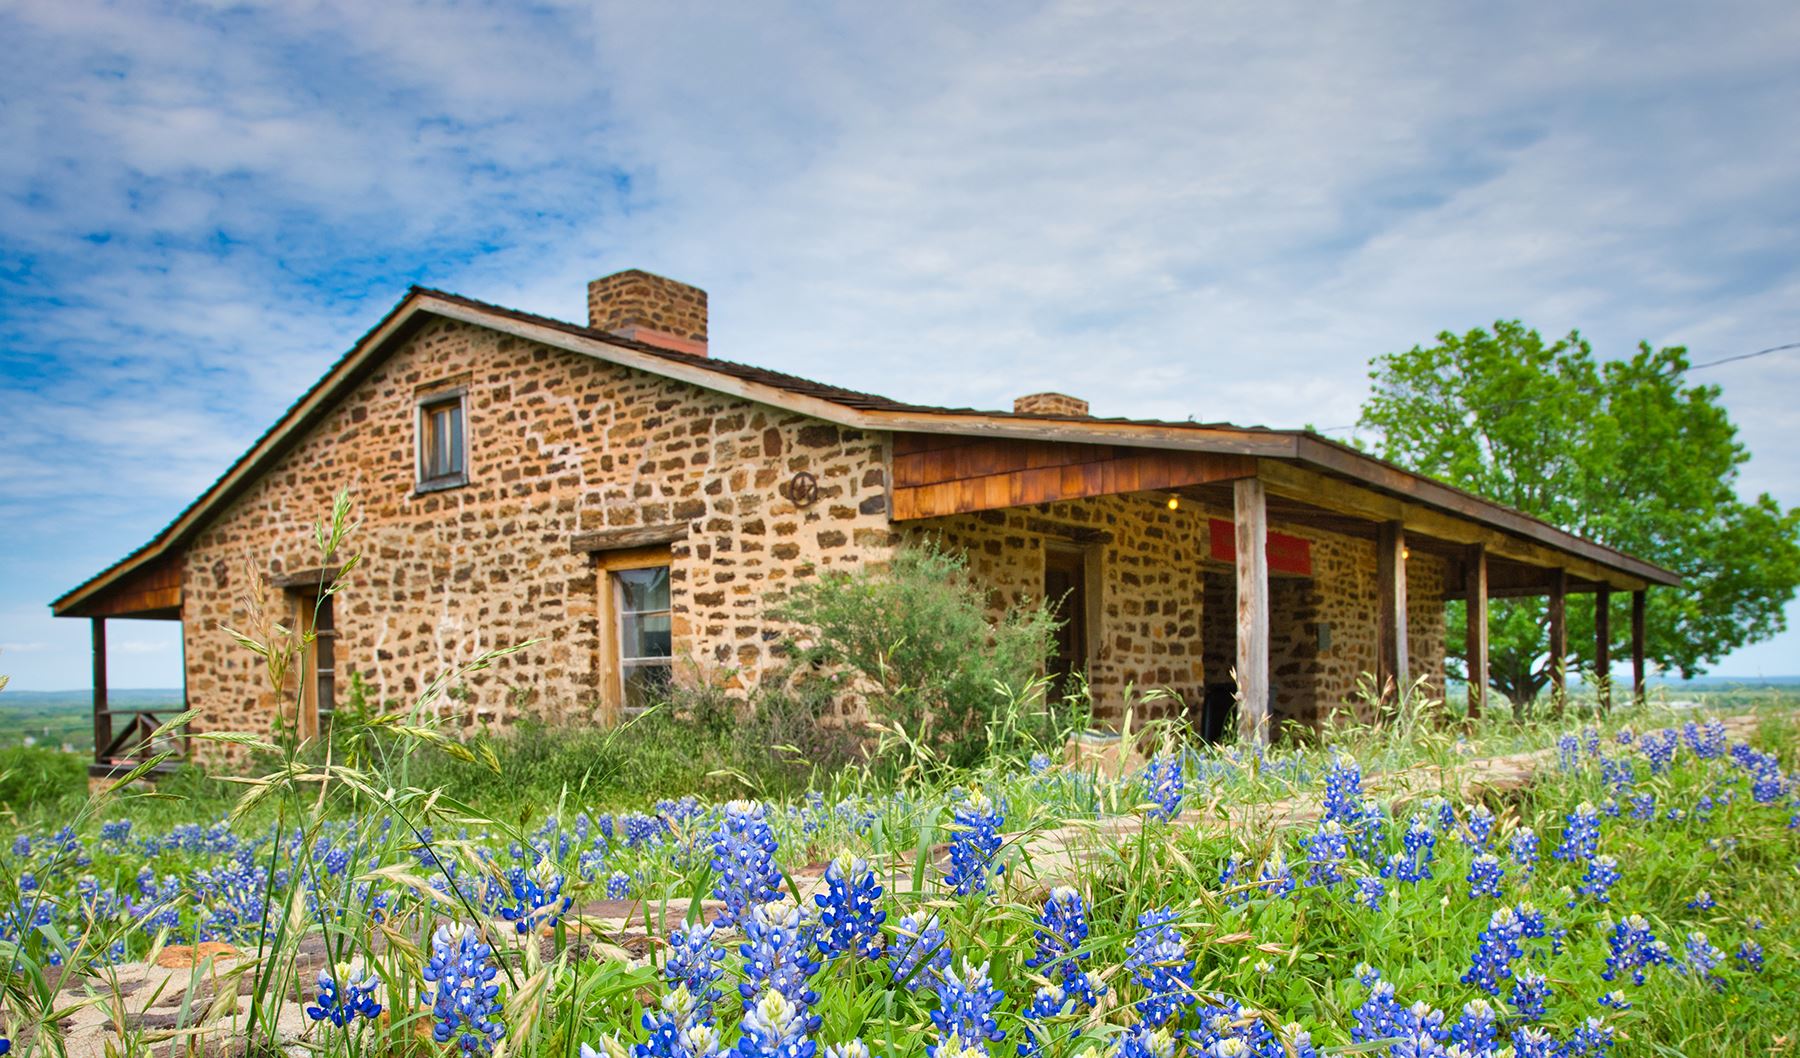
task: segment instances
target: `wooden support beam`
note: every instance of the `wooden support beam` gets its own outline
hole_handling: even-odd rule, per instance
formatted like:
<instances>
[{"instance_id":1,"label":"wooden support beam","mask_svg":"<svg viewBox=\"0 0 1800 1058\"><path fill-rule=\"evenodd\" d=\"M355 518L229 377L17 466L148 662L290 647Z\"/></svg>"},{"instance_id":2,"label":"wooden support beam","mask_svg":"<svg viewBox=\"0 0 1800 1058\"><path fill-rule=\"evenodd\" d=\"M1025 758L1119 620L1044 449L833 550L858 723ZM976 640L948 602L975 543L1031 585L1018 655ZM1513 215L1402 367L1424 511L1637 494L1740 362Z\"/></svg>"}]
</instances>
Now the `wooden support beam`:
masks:
<instances>
[{"instance_id":1,"label":"wooden support beam","mask_svg":"<svg viewBox=\"0 0 1800 1058\"><path fill-rule=\"evenodd\" d=\"M1384 522L1377 531L1377 607L1379 652L1377 660L1377 677L1384 692L1391 682L1397 696L1403 694L1409 677L1405 529L1400 521Z\"/></svg>"},{"instance_id":2,"label":"wooden support beam","mask_svg":"<svg viewBox=\"0 0 1800 1058\"><path fill-rule=\"evenodd\" d=\"M1267 520L1265 491L1261 480L1247 477L1234 482L1237 601L1237 683L1239 695L1239 740L1245 744L1267 745L1269 738L1269 639L1270 635L1269 586L1266 547Z\"/></svg>"},{"instance_id":3,"label":"wooden support beam","mask_svg":"<svg viewBox=\"0 0 1800 1058\"><path fill-rule=\"evenodd\" d=\"M91 619L93 731L95 763L104 763L102 756L112 741L111 720L109 709L107 679L107 654L105 618L95 617Z\"/></svg>"},{"instance_id":4,"label":"wooden support beam","mask_svg":"<svg viewBox=\"0 0 1800 1058\"><path fill-rule=\"evenodd\" d=\"M1607 583L1620 590L1644 588L1646 581L1611 566L1505 533L1487 526L1406 501L1330 476L1274 460L1261 460L1257 469L1272 495L1373 522L1399 521L1410 534L1457 544L1481 543L1492 556L1543 568L1565 568L1582 579Z\"/></svg>"},{"instance_id":5,"label":"wooden support beam","mask_svg":"<svg viewBox=\"0 0 1800 1058\"><path fill-rule=\"evenodd\" d=\"M1566 617L1566 587L1567 573L1559 568L1553 576L1548 596L1548 648L1554 712L1560 716L1566 691L1566 660L1568 652Z\"/></svg>"},{"instance_id":6,"label":"wooden support beam","mask_svg":"<svg viewBox=\"0 0 1800 1058\"><path fill-rule=\"evenodd\" d=\"M1595 598L1595 665L1599 708L1604 712L1611 709L1611 665L1610 642L1611 633L1610 618L1611 593L1609 588L1602 586L1597 590Z\"/></svg>"},{"instance_id":7,"label":"wooden support beam","mask_svg":"<svg viewBox=\"0 0 1800 1058\"><path fill-rule=\"evenodd\" d=\"M1486 548L1480 544L1470 545L1465 565L1466 573L1465 587L1468 711L1470 718L1480 718L1485 704L1489 679L1488 650L1488 574Z\"/></svg>"},{"instance_id":8,"label":"wooden support beam","mask_svg":"<svg viewBox=\"0 0 1800 1058\"><path fill-rule=\"evenodd\" d=\"M1645 700L1647 689L1645 655L1645 635L1646 591L1640 590L1632 592L1631 618L1631 647L1633 678L1633 694L1636 702L1641 703Z\"/></svg>"}]
</instances>

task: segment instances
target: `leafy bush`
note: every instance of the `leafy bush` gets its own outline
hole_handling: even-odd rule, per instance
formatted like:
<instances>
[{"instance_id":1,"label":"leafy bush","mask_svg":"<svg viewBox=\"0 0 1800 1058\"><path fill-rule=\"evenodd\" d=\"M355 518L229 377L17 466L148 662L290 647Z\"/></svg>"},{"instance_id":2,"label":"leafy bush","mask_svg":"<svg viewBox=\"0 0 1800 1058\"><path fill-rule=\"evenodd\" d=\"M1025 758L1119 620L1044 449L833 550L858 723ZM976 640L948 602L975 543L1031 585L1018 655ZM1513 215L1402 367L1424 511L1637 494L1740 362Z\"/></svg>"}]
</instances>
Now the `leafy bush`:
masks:
<instances>
[{"instance_id":1,"label":"leafy bush","mask_svg":"<svg viewBox=\"0 0 1800 1058\"><path fill-rule=\"evenodd\" d=\"M1032 685L1051 650L1056 621L1044 605L1010 607L995 615L986 592L969 581L965 557L930 543L900 550L888 568L831 573L800 585L772 612L804 629L807 637L792 644L796 663L820 670L838 693L860 693L873 714L941 762L960 768L974 764L991 748L990 725Z\"/></svg>"},{"instance_id":2,"label":"leafy bush","mask_svg":"<svg viewBox=\"0 0 1800 1058\"><path fill-rule=\"evenodd\" d=\"M47 747L22 745L0 748L0 803L20 812L42 808L51 808L68 801L80 799L86 792L85 760L78 755Z\"/></svg>"}]
</instances>

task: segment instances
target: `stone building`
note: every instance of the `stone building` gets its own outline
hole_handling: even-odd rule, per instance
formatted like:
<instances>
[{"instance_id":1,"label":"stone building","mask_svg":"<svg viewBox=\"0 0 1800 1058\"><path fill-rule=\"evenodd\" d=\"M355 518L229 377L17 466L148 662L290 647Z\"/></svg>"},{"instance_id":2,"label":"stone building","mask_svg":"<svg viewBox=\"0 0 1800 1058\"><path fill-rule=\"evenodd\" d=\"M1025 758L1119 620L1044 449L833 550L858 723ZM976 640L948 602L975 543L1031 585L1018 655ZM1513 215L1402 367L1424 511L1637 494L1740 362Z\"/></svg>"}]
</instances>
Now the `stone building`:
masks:
<instances>
[{"instance_id":1,"label":"stone building","mask_svg":"<svg viewBox=\"0 0 1800 1058\"><path fill-rule=\"evenodd\" d=\"M907 542L933 536L965 552L996 603L1053 598L1066 622L1052 669L1085 671L1102 717L1117 711L1126 687L1167 689L1215 737L1234 694L1248 735L1265 735L1269 721L1311 724L1352 695L1360 674L1443 685L1446 599L1467 597L1478 615L1493 596L1566 593L1632 591L1677 581L1668 571L1304 431L1096 418L1082 400L1049 392L1020 397L1010 412L919 406L821 384L712 356L704 291L636 270L592 282L586 326L415 287L215 483L150 542L52 603L56 615L93 621L97 771L108 772L136 758L158 717L109 708L104 684L107 618L180 620L188 701L204 729L266 729L278 706L257 660L221 630L265 619L318 624L289 721L310 733L358 677L374 699L409 701L445 669L497 645L536 641L472 678L444 707L502 723L527 695L538 709L576 721L611 723L673 677L751 686L774 665L783 631L765 615L769 598L797 579L884 561ZM360 563L321 605L318 594L331 579L310 539L340 489L354 497ZM1470 664L1486 665L1477 636Z\"/></svg>"}]
</instances>

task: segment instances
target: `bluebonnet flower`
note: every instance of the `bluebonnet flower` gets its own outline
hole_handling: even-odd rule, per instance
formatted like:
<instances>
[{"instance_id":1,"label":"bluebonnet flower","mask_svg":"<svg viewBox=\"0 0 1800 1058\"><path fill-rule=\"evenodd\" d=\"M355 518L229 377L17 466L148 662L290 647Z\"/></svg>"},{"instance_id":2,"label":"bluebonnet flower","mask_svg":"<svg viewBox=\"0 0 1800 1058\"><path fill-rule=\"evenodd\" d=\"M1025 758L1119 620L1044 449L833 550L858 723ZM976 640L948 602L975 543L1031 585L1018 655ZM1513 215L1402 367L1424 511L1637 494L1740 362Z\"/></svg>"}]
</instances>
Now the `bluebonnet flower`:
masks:
<instances>
[{"instance_id":1,"label":"bluebonnet flower","mask_svg":"<svg viewBox=\"0 0 1800 1058\"><path fill-rule=\"evenodd\" d=\"M1560 769L1566 771L1572 771L1578 768L1580 760L1580 743L1574 734L1565 733L1559 736L1556 744Z\"/></svg>"},{"instance_id":2,"label":"bluebonnet flower","mask_svg":"<svg viewBox=\"0 0 1800 1058\"><path fill-rule=\"evenodd\" d=\"M1485 805L1478 803L1470 807L1465 823L1462 841L1472 849L1484 851L1488 849L1496 821L1495 815Z\"/></svg>"},{"instance_id":3,"label":"bluebonnet flower","mask_svg":"<svg viewBox=\"0 0 1800 1058\"><path fill-rule=\"evenodd\" d=\"M1428 817L1416 814L1410 819L1403 837L1404 853L1397 859L1390 861L1390 870L1400 880L1406 882L1419 882L1433 877L1430 865L1433 860L1437 834Z\"/></svg>"},{"instance_id":4,"label":"bluebonnet flower","mask_svg":"<svg viewBox=\"0 0 1800 1058\"><path fill-rule=\"evenodd\" d=\"M1523 1025L1514 1030L1512 1037L1514 1049L1514 1058L1563 1058L1562 1049L1559 1043L1549 1031L1539 1026Z\"/></svg>"},{"instance_id":5,"label":"bluebonnet flower","mask_svg":"<svg viewBox=\"0 0 1800 1058\"><path fill-rule=\"evenodd\" d=\"M1300 840L1306 850L1309 867L1308 884L1329 887L1343 881L1342 864L1349 854L1349 841L1341 825L1336 820L1326 819L1320 823L1315 833Z\"/></svg>"},{"instance_id":6,"label":"bluebonnet flower","mask_svg":"<svg viewBox=\"0 0 1800 1058\"><path fill-rule=\"evenodd\" d=\"M1521 874L1527 878L1531 876L1539 859L1539 837L1531 827L1521 827L1511 835L1509 842L1510 853L1514 863L1521 868Z\"/></svg>"},{"instance_id":7,"label":"bluebonnet flower","mask_svg":"<svg viewBox=\"0 0 1800 1058\"><path fill-rule=\"evenodd\" d=\"M988 963L976 965L965 959L960 972L951 968L939 974L937 982L938 1007L929 1014L939 1034L937 1041L926 1048L931 1058L951 1058L969 1051L985 1052L985 1043L1003 1041L1005 1033L999 1028L994 1014L1004 997L988 976Z\"/></svg>"},{"instance_id":8,"label":"bluebonnet flower","mask_svg":"<svg viewBox=\"0 0 1800 1058\"><path fill-rule=\"evenodd\" d=\"M1146 764L1143 781L1150 804L1146 814L1149 819L1165 821L1173 820L1179 815L1184 794L1184 784L1181 754L1174 752L1165 752L1152 757Z\"/></svg>"},{"instance_id":9,"label":"bluebonnet flower","mask_svg":"<svg viewBox=\"0 0 1800 1058\"><path fill-rule=\"evenodd\" d=\"M874 1058L869 1048L861 1039L854 1038L841 1044L828 1045L825 1050L825 1058Z\"/></svg>"},{"instance_id":10,"label":"bluebonnet flower","mask_svg":"<svg viewBox=\"0 0 1800 1058\"><path fill-rule=\"evenodd\" d=\"M719 874L712 891L713 897L726 905L717 916L718 923L724 927L740 924L751 908L775 899L781 894L782 877L774 862L777 843L767 819L765 808L759 803L739 800L728 804L719 827L712 836L713 853L712 866Z\"/></svg>"},{"instance_id":11,"label":"bluebonnet flower","mask_svg":"<svg viewBox=\"0 0 1800 1058\"><path fill-rule=\"evenodd\" d=\"M1748 973L1759 974L1764 970L1764 954L1761 945L1755 941L1746 939L1740 943L1734 955L1740 969Z\"/></svg>"},{"instance_id":12,"label":"bluebonnet flower","mask_svg":"<svg viewBox=\"0 0 1800 1058\"><path fill-rule=\"evenodd\" d=\"M1666 729L1648 734L1638 739L1638 747L1650 763L1652 774L1661 774L1669 768L1678 747L1678 740L1675 732Z\"/></svg>"},{"instance_id":13,"label":"bluebonnet flower","mask_svg":"<svg viewBox=\"0 0 1800 1058\"><path fill-rule=\"evenodd\" d=\"M422 973L424 980L438 986L430 991L435 1022L433 1034L438 1043L454 1042L467 1055L490 1053L505 1031L498 1017L501 1011L498 985L492 982L497 972L490 947L480 942L473 928L465 925L442 925L433 935L431 956Z\"/></svg>"},{"instance_id":14,"label":"bluebonnet flower","mask_svg":"<svg viewBox=\"0 0 1800 1058\"><path fill-rule=\"evenodd\" d=\"M807 1035L817 1027L811 1023L804 1007L777 990L769 990L746 1009L742 1022L742 1033L733 1052L741 1058L813 1058L818 1045Z\"/></svg>"},{"instance_id":15,"label":"bluebonnet flower","mask_svg":"<svg viewBox=\"0 0 1800 1058\"><path fill-rule=\"evenodd\" d=\"M987 891L990 879L1004 868L993 863L1001 845L998 829L1004 821L1001 813L985 796L978 795L956 806L953 813L953 835L949 852L951 864L944 881L960 896Z\"/></svg>"},{"instance_id":16,"label":"bluebonnet flower","mask_svg":"<svg viewBox=\"0 0 1800 1058\"><path fill-rule=\"evenodd\" d=\"M825 871L826 893L814 895L815 902L821 910L820 947L829 958L851 952L866 958L873 958L879 955L882 944L881 925L886 920L886 912L876 907L884 890L864 860L843 854L833 860Z\"/></svg>"},{"instance_id":17,"label":"bluebonnet flower","mask_svg":"<svg viewBox=\"0 0 1800 1058\"><path fill-rule=\"evenodd\" d=\"M1278 850L1260 867L1259 878L1260 887L1266 892L1275 897L1282 897L1293 893L1296 887L1291 870L1282 851Z\"/></svg>"},{"instance_id":18,"label":"bluebonnet flower","mask_svg":"<svg viewBox=\"0 0 1800 1058\"><path fill-rule=\"evenodd\" d=\"M1360 767L1355 760L1340 753L1334 753L1326 772L1323 806L1325 818L1336 821L1345 828L1354 827L1361 817L1363 796Z\"/></svg>"},{"instance_id":19,"label":"bluebonnet flower","mask_svg":"<svg viewBox=\"0 0 1800 1058\"><path fill-rule=\"evenodd\" d=\"M1615 990L1600 995L1596 1001L1601 1006L1620 1011L1632 1009L1632 1005L1623 991Z\"/></svg>"},{"instance_id":20,"label":"bluebonnet flower","mask_svg":"<svg viewBox=\"0 0 1800 1058\"><path fill-rule=\"evenodd\" d=\"M1378 910L1386 894L1385 885L1381 878L1373 876L1364 876L1357 879L1353 901L1371 910Z\"/></svg>"},{"instance_id":21,"label":"bluebonnet flower","mask_svg":"<svg viewBox=\"0 0 1800 1058\"><path fill-rule=\"evenodd\" d=\"M1565 1045L1564 1054L1569 1058L1605 1058L1610 1052L1615 1040L1614 1031L1598 1017L1589 1017L1577 1026Z\"/></svg>"},{"instance_id":22,"label":"bluebonnet flower","mask_svg":"<svg viewBox=\"0 0 1800 1058\"><path fill-rule=\"evenodd\" d=\"M817 925L803 917L800 908L784 900L764 903L753 908L740 924L746 939L741 946L744 979L738 986L744 1000L755 1000L760 993L772 989L782 993L805 1013L819 1000L810 987L810 979L821 965L811 954L817 943ZM817 1027L817 1015L809 1015L810 1031Z\"/></svg>"},{"instance_id":23,"label":"bluebonnet flower","mask_svg":"<svg viewBox=\"0 0 1800 1058\"><path fill-rule=\"evenodd\" d=\"M1157 1027L1145 1022L1140 1022L1127 1029L1118 1039L1111 1058L1174 1058L1177 1052L1178 1032L1168 1027Z\"/></svg>"},{"instance_id":24,"label":"bluebonnet flower","mask_svg":"<svg viewBox=\"0 0 1800 1058\"><path fill-rule=\"evenodd\" d=\"M373 1021L383 1009L373 996L379 982L372 972L346 962L339 962L336 966L323 969L318 974L318 1000L305 1008L305 1013L314 1021L329 1021L341 1028L360 1017Z\"/></svg>"},{"instance_id":25,"label":"bluebonnet flower","mask_svg":"<svg viewBox=\"0 0 1800 1058\"><path fill-rule=\"evenodd\" d=\"M1473 857L1467 876L1470 898L1475 899L1484 896L1500 897L1504 870L1497 856L1487 853L1483 853Z\"/></svg>"},{"instance_id":26,"label":"bluebonnet flower","mask_svg":"<svg viewBox=\"0 0 1800 1058\"><path fill-rule=\"evenodd\" d=\"M1484 999L1477 998L1466 1004L1457 1020L1450 1028L1450 1039L1470 1055L1487 1055L1492 1053L1498 1038L1498 1015L1490 1004Z\"/></svg>"},{"instance_id":27,"label":"bluebonnet flower","mask_svg":"<svg viewBox=\"0 0 1800 1058\"><path fill-rule=\"evenodd\" d=\"M713 942L718 930L714 925L691 922L674 930L669 939L669 951L662 969L663 977L671 990L682 988L695 1000L697 1021L712 1020L713 1007L723 995L717 984L724 974L725 949Z\"/></svg>"},{"instance_id":28,"label":"bluebonnet flower","mask_svg":"<svg viewBox=\"0 0 1800 1058\"><path fill-rule=\"evenodd\" d=\"M621 870L615 870L608 878L606 885L606 895L609 900L624 900L630 896L632 879L630 875Z\"/></svg>"},{"instance_id":29,"label":"bluebonnet flower","mask_svg":"<svg viewBox=\"0 0 1800 1058\"><path fill-rule=\"evenodd\" d=\"M1610 903L1609 889L1621 878L1615 859L1609 855L1599 855L1588 861L1579 893L1593 896L1601 904ZM1568 903L1572 908L1576 901L1572 899Z\"/></svg>"},{"instance_id":30,"label":"bluebonnet flower","mask_svg":"<svg viewBox=\"0 0 1800 1058\"><path fill-rule=\"evenodd\" d=\"M1472 956L1470 969L1461 976L1462 983L1473 985L1492 995L1499 995L1499 981L1512 976L1511 963L1524 955L1521 939L1525 936L1526 922L1514 907L1502 907L1492 912L1488 926L1479 934L1477 951Z\"/></svg>"},{"instance_id":31,"label":"bluebonnet flower","mask_svg":"<svg viewBox=\"0 0 1800 1058\"><path fill-rule=\"evenodd\" d=\"M1599 812L1591 803L1584 801L1568 814L1561 842L1553 854L1554 858L1570 862L1590 859L1596 854L1599 835Z\"/></svg>"},{"instance_id":32,"label":"bluebonnet flower","mask_svg":"<svg viewBox=\"0 0 1800 1058\"><path fill-rule=\"evenodd\" d=\"M1646 792L1634 795L1629 798L1631 809L1631 818L1638 821L1652 821L1656 815L1656 808L1655 797L1653 793Z\"/></svg>"},{"instance_id":33,"label":"bluebonnet flower","mask_svg":"<svg viewBox=\"0 0 1800 1058\"><path fill-rule=\"evenodd\" d=\"M909 991L915 991L922 985L935 985L937 976L949 965L950 953L945 934L935 914L921 923L922 915L904 916L897 925L895 942L887 948L893 981L904 984Z\"/></svg>"},{"instance_id":34,"label":"bluebonnet flower","mask_svg":"<svg viewBox=\"0 0 1800 1058\"><path fill-rule=\"evenodd\" d=\"M1085 902L1079 891L1069 886L1057 886L1046 898L1034 932L1035 954L1024 962L1027 967L1040 970L1055 983L1083 973L1081 963L1089 958L1090 952L1077 952L1089 937L1089 930Z\"/></svg>"},{"instance_id":35,"label":"bluebonnet flower","mask_svg":"<svg viewBox=\"0 0 1800 1058\"><path fill-rule=\"evenodd\" d=\"M1710 943L1706 934L1702 932L1693 932L1688 935L1685 946L1686 954L1681 966L1684 971L1698 976L1719 988L1723 987L1724 981L1713 971L1724 958L1724 952Z\"/></svg>"},{"instance_id":36,"label":"bluebonnet flower","mask_svg":"<svg viewBox=\"0 0 1800 1058\"><path fill-rule=\"evenodd\" d=\"M1028 772L1034 776L1041 776L1049 772L1052 766L1052 761L1046 753L1037 752L1032 754L1028 762Z\"/></svg>"},{"instance_id":37,"label":"bluebonnet flower","mask_svg":"<svg viewBox=\"0 0 1800 1058\"><path fill-rule=\"evenodd\" d=\"M1135 1004L1138 1011L1149 1023L1160 1024L1173 1019L1194 1002L1192 992L1195 961L1187 955L1181 934L1170 924L1175 918L1174 912L1166 907L1140 913L1138 930L1128 945L1124 967L1147 995Z\"/></svg>"},{"instance_id":38,"label":"bluebonnet flower","mask_svg":"<svg viewBox=\"0 0 1800 1058\"><path fill-rule=\"evenodd\" d=\"M1233 852L1228 855L1219 873L1219 887L1228 891L1239 885L1238 874L1246 866L1243 858L1238 852ZM1225 893L1224 898L1228 905L1239 906L1249 901L1251 894L1247 888L1239 891Z\"/></svg>"},{"instance_id":39,"label":"bluebonnet flower","mask_svg":"<svg viewBox=\"0 0 1800 1058\"><path fill-rule=\"evenodd\" d=\"M684 986L679 985L663 996L655 1010L646 1010L641 1022L648 1035L647 1042L632 1047L633 1058L716 1058L720 1050L718 1029L711 1023L710 1012L703 1018L699 1002Z\"/></svg>"},{"instance_id":40,"label":"bluebonnet flower","mask_svg":"<svg viewBox=\"0 0 1800 1058\"><path fill-rule=\"evenodd\" d=\"M528 934L540 929L554 927L573 904L572 898L563 894L565 878L555 871L549 860L544 860L531 869L513 868L509 873L509 888L515 903L500 909L500 917L513 923L518 934Z\"/></svg>"},{"instance_id":41,"label":"bluebonnet flower","mask_svg":"<svg viewBox=\"0 0 1800 1058\"><path fill-rule=\"evenodd\" d=\"M1645 983L1645 969L1651 966L1672 964L1673 960L1666 945L1655 937L1648 921L1642 915L1632 914L1616 922L1609 937L1609 953L1602 975L1603 979L1610 982L1616 980L1620 974L1630 972L1634 984L1641 985Z\"/></svg>"},{"instance_id":42,"label":"bluebonnet flower","mask_svg":"<svg viewBox=\"0 0 1800 1058\"><path fill-rule=\"evenodd\" d=\"M1551 989L1547 978L1537 970L1525 969L1517 975L1508 1001L1525 1020L1541 1020L1545 1016L1547 1002L1551 995Z\"/></svg>"},{"instance_id":43,"label":"bluebonnet flower","mask_svg":"<svg viewBox=\"0 0 1800 1058\"><path fill-rule=\"evenodd\" d=\"M1694 897L1687 902L1687 908L1697 910L1710 910L1716 907L1716 902L1708 890L1702 889L1697 892Z\"/></svg>"}]
</instances>

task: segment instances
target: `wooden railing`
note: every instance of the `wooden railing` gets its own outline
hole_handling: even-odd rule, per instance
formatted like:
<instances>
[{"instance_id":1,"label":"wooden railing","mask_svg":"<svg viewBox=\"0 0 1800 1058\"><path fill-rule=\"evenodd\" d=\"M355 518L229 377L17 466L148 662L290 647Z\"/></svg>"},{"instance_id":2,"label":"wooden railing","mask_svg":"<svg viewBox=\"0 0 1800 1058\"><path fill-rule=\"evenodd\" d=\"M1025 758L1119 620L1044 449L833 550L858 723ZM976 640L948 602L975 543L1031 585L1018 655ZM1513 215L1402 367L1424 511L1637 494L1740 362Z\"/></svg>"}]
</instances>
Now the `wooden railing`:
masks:
<instances>
[{"instance_id":1,"label":"wooden railing","mask_svg":"<svg viewBox=\"0 0 1800 1058\"><path fill-rule=\"evenodd\" d=\"M108 708L97 710L95 716L96 754L89 774L110 775L127 771L158 753L169 752L176 756L164 764L161 770L166 770L188 755L189 747L186 734L166 735L159 739L153 737L164 720L160 712L174 713L165 706L154 709ZM114 718L123 718L125 722L122 727L115 728Z\"/></svg>"}]
</instances>

